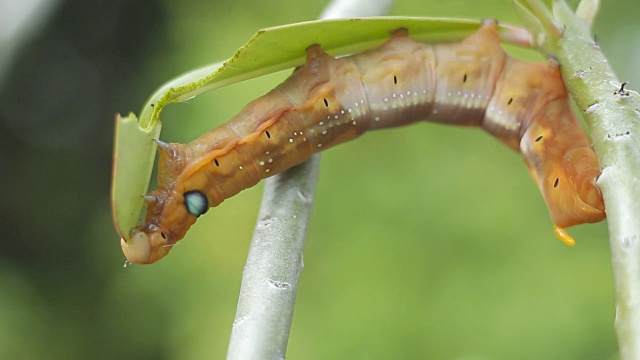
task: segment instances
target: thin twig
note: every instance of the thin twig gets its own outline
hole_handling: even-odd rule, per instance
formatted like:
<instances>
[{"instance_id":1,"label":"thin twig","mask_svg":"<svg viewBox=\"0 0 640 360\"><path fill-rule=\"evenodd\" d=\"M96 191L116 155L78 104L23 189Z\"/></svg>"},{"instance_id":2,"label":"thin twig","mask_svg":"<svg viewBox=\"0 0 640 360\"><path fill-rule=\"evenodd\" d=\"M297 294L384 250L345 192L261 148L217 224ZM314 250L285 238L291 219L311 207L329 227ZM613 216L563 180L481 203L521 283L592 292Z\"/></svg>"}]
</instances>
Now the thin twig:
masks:
<instances>
[{"instance_id":1,"label":"thin twig","mask_svg":"<svg viewBox=\"0 0 640 360\"><path fill-rule=\"evenodd\" d=\"M585 119L591 131L593 144L600 162L602 173L598 180L605 201L608 223L616 299L616 313L615 326L622 360L640 360L640 96L637 92L626 89L614 73L599 47L591 37L591 27L572 12L564 1L555 0L554 7L555 22L564 24L564 35L556 41L548 41L544 46L544 51L555 57L560 63L564 80L578 107L583 110Z\"/></svg>"},{"instance_id":2,"label":"thin twig","mask_svg":"<svg viewBox=\"0 0 640 360\"><path fill-rule=\"evenodd\" d=\"M306 162L266 180L265 191L259 216L244 271L236 315L233 325L227 356L227 360L252 359L284 359L293 315L298 284L298 279L303 268L303 252L308 221L310 217L319 165L320 155L316 154ZM323 13L322 19L380 15L384 15L392 2L391 0L334 0Z\"/></svg>"},{"instance_id":3,"label":"thin twig","mask_svg":"<svg viewBox=\"0 0 640 360\"><path fill-rule=\"evenodd\" d=\"M593 25L595 18L600 6L600 0L582 0L579 4L576 10L576 16L584 21L590 26Z\"/></svg>"},{"instance_id":4,"label":"thin twig","mask_svg":"<svg viewBox=\"0 0 640 360\"><path fill-rule=\"evenodd\" d=\"M294 308L299 276L303 268L303 252L308 221L310 216L318 170L319 156L314 156L310 160L274 177L265 183L265 191L257 225L255 230L243 276L236 316L233 325L227 359L277 359L285 357L289 334Z\"/></svg>"}]
</instances>

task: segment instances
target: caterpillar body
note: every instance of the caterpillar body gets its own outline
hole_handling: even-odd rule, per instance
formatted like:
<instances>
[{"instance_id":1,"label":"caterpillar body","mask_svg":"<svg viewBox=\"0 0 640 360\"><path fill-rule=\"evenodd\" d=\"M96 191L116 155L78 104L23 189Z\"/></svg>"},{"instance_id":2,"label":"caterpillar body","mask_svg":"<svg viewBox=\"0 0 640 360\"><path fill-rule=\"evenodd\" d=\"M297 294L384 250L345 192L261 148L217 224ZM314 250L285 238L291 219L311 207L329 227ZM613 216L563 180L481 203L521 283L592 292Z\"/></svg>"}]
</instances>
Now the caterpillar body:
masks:
<instances>
[{"instance_id":1,"label":"caterpillar body","mask_svg":"<svg viewBox=\"0 0 640 360\"><path fill-rule=\"evenodd\" d=\"M124 255L132 263L152 263L165 256L199 216L228 198L268 177L302 162L315 153L355 138L369 130L406 125L426 119L439 123L481 127L521 154L548 207L558 236L568 241L572 240L563 229L576 224L601 221L605 216L603 199L595 181L600 172L590 141L573 111L556 62L540 63L525 62L508 56L500 45L495 21L485 21L477 32L458 43L426 44L412 40L404 29L396 30L388 41L377 49L337 59L325 53L319 45L308 47L306 65L299 68L285 81L267 94L251 102L238 114L225 124L186 144L158 142L160 151L158 180L159 188L144 196L147 207L144 223L133 229L129 238L121 242Z\"/></svg>"}]
</instances>

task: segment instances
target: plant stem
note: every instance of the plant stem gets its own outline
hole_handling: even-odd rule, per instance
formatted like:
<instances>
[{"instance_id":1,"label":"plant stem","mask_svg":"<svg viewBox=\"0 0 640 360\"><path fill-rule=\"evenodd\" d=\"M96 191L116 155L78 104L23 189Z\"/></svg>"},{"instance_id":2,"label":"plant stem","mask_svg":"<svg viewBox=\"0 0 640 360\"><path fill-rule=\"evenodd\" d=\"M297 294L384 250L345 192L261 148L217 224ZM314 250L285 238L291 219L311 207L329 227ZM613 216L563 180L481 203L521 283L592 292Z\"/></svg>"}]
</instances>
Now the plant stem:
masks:
<instances>
[{"instance_id":1,"label":"plant stem","mask_svg":"<svg viewBox=\"0 0 640 360\"><path fill-rule=\"evenodd\" d=\"M573 15L566 4L557 2L554 7L556 15L567 27L567 35L556 44L561 50L557 55L563 65L563 76L578 106L585 111L585 117L591 130L593 140L603 171L598 181L604 197L608 219L611 252L617 305L615 326L618 338L621 359L640 359L640 163L640 98L638 92L621 90L621 85L608 62L590 36L589 28ZM584 70L576 77L577 72L570 69Z\"/></svg>"},{"instance_id":2,"label":"plant stem","mask_svg":"<svg viewBox=\"0 0 640 360\"><path fill-rule=\"evenodd\" d=\"M303 268L303 252L319 168L320 154L316 154L308 161L271 178L265 180L265 191L257 224L254 233L244 271L236 315L232 329L227 356L227 360L252 359L284 359L293 315L298 284L298 280ZM392 0L334 0L323 12L322 19L346 17L384 15L391 4Z\"/></svg>"},{"instance_id":3,"label":"plant stem","mask_svg":"<svg viewBox=\"0 0 640 360\"><path fill-rule=\"evenodd\" d=\"M274 177L265 183L265 193L244 272L236 316L233 325L227 359L284 359L291 325L299 276L303 268L303 252L308 221L310 216L318 170L319 156L314 156L310 160Z\"/></svg>"},{"instance_id":4,"label":"plant stem","mask_svg":"<svg viewBox=\"0 0 640 360\"><path fill-rule=\"evenodd\" d=\"M597 44L592 40L589 25L576 16L563 1L554 1L554 15L557 23L561 23L565 29L563 36L555 41L549 41L544 46L545 51L560 62L564 80L578 107L583 110L602 169L602 174L598 180L605 202L607 214L616 298L616 315L615 326L622 360L640 359L640 97L638 93L623 88ZM595 15L589 14L587 21Z\"/></svg>"},{"instance_id":5,"label":"plant stem","mask_svg":"<svg viewBox=\"0 0 640 360\"><path fill-rule=\"evenodd\" d=\"M579 4L576 10L576 16L581 19L590 26L592 26L600 6L600 0L582 0Z\"/></svg>"}]
</instances>

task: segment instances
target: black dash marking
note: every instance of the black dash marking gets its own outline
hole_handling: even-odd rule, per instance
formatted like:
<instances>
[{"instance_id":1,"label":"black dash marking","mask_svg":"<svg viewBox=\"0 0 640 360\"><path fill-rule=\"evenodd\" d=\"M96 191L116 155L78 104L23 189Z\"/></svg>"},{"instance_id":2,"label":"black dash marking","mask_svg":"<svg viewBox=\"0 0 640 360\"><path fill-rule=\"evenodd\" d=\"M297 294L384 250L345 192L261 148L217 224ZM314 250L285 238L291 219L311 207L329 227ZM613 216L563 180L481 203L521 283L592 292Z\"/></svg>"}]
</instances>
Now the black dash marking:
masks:
<instances>
[{"instance_id":1,"label":"black dash marking","mask_svg":"<svg viewBox=\"0 0 640 360\"><path fill-rule=\"evenodd\" d=\"M543 138L543 136L541 135L539 136L535 139L535 142L538 142L542 140Z\"/></svg>"},{"instance_id":2,"label":"black dash marking","mask_svg":"<svg viewBox=\"0 0 640 360\"><path fill-rule=\"evenodd\" d=\"M326 98L324 100L323 98L325 106L328 107L329 106L328 101Z\"/></svg>"},{"instance_id":3,"label":"black dash marking","mask_svg":"<svg viewBox=\"0 0 640 360\"><path fill-rule=\"evenodd\" d=\"M167 238L166 234L163 232L161 232L161 237L166 240Z\"/></svg>"},{"instance_id":4,"label":"black dash marking","mask_svg":"<svg viewBox=\"0 0 640 360\"><path fill-rule=\"evenodd\" d=\"M599 108L599 103L596 101L588 106L587 108L582 111L585 113L591 113L595 111Z\"/></svg>"},{"instance_id":5,"label":"black dash marking","mask_svg":"<svg viewBox=\"0 0 640 360\"><path fill-rule=\"evenodd\" d=\"M510 98L507 104L507 105L511 105L512 101L513 103L513 98Z\"/></svg>"},{"instance_id":6,"label":"black dash marking","mask_svg":"<svg viewBox=\"0 0 640 360\"><path fill-rule=\"evenodd\" d=\"M617 90L613 92L614 95L627 96L631 95L630 94L629 91L625 90L624 87L630 82L626 82L626 81L621 84L620 89Z\"/></svg>"},{"instance_id":7,"label":"black dash marking","mask_svg":"<svg viewBox=\"0 0 640 360\"><path fill-rule=\"evenodd\" d=\"M467 79L467 74L464 74L463 81L463 83L466 83Z\"/></svg>"},{"instance_id":8,"label":"black dash marking","mask_svg":"<svg viewBox=\"0 0 640 360\"><path fill-rule=\"evenodd\" d=\"M397 76L394 75L393 77L394 83L395 84L397 84Z\"/></svg>"},{"instance_id":9,"label":"black dash marking","mask_svg":"<svg viewBox=\"0 0 640 360\"><path fill-rule=\"evenodd\" d=\"M265 133L267 137L267 138L271 138L270 132L269 131L265 131Z\"/></svg>"},{"instance_id":10,"label":"black dash marking","mask_svg":"<svg viewBox=\"0 0 640 360\"><path fill-rule=\"evenodd\" d=\"M218 159L214 159L214 161L215 165L219 167L220 166L219 163Z\"/></svg>"},{"instance_id":11,"label":"black dash marking","mask_svg":"<svg viewBox=\"0 0 640 360\"><path fill-rule=\"evenodd\" d=\"M600 48L600 46L597 39L599 39L598 38L597 34L594 34L593 40L594 41L590 43L590 46L594 49L599 50Z\"/></svg>"},{"instance_id":12,"label":"black dash marking","mask_svg":"<svg viewBox=\"0 0 640 360\"><path fill-rule=\"evenodd\" d=\"M619 133L613 134L614 135L609 134L606 136L610 139L613 139L624 136L630 135L630 133L631 132L627 131L623 133Z\"/></svg>"},{"instance_id":13,"label":"black dash marking","mask_svg":"<svg viewBox=\"0 0 640 360\"><path fill-rule=\"evenodd\" d=\"M556 178L553 186L555 188L557 187L559 182L559 178Z\"/></svg>"}]
</instances>

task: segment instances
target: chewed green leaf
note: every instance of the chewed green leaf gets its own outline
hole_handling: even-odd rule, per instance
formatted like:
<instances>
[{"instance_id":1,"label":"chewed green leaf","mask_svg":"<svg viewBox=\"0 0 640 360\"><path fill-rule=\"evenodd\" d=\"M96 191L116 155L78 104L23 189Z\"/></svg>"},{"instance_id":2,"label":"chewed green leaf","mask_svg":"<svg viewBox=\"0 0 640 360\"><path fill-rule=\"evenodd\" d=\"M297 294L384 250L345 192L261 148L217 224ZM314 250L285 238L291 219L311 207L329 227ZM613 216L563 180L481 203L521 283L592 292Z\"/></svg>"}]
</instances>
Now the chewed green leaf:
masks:
<instances>
[{"instance_id":1,"label":"chewed green leaf","mask_svg":"<svg viewBox=\"0 0 640 360\"><path fill-rule=\"evenodd\" d=\"M113 166L112 173L112 213L117 230L122 237L126 238L130 229L136 225L143 206L143 200L141 196L147 190L153 166L156 148L156 144L154 140L158 138L162 124L158 122L148 129L141 128L135 115L131 113L124 118L117 114L116 119Z\"/></svg>"},{"instance_id":2,"label":"chewed green leaf","mask_svg":"<svg viewBox=\"0 0 640 360\"><path fill-rule=\"evenodd\" d=\"M210 65L190 72L170 81L158 89L150 98L142 110L139 122L133 114L117 119L114 155L114 166L112 187L113 215L119 232L124 238L136 224L143 207L142 195L146 192L151 176L156 145L153 140L158 138L160 130L159 116L164 106L172 103L185 101L207 91L245 80L304 64L307 47L320 43L326 52L336 57L374 48L388 39L391 31L401 28L408 29L410 36L418 40L430 42L456 41L476 31L481 21L448 19L393 17L379 17L377 18L326 20L300 23L261 30L227 62ZM524 45L528 45L528 33L515 27L505 26L500 28L506 40Z\"/></svg>"},{"instance_id":3,"label":"chewed green leaf","mask_svg":"<svg viewBox=\"0 0 640 360\"><path fill-rule=\"evenodd\" d=\"M306 55L305 51L310 45L320 44L326 52L334 56L340 56L362 51L376 47L389 38L391 31L401 28L407 28L412 38L427 42L456 41L476 31L481 23L476 20L396 17L374 17L361 19L345 19L310 21L260 30L230 59L223 64L214 64L188 73L166 84L150 99L141 116L141 124L151 124L157 121L164 106L170 103L181 102L208 91L231 84L304 64Z\"/></svg>"}]
</instances>

